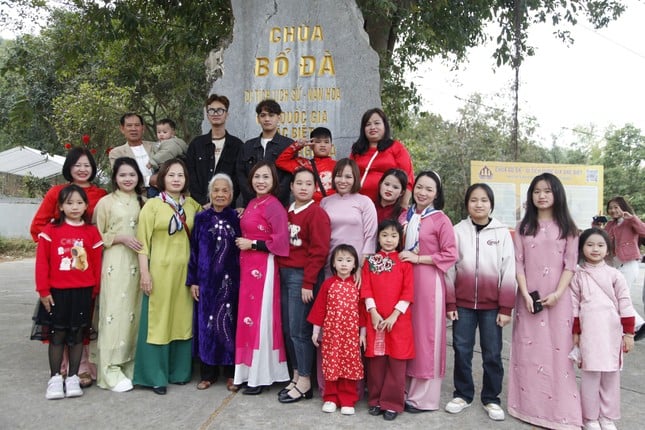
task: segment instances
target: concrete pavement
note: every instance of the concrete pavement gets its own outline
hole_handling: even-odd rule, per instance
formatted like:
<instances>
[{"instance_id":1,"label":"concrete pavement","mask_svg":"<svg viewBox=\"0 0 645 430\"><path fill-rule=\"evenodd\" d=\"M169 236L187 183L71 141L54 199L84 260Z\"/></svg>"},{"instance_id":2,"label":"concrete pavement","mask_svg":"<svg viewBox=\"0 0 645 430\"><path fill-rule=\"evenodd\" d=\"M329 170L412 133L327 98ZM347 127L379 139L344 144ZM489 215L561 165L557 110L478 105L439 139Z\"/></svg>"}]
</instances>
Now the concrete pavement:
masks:
<instances>
[{"instance_id":1,"label":"concrete pavement","mask_svg":"<svg viewBox=\"0 0 645 430\"><path fill-rule=\"evenodd\" d=\"M33 277L34 259L0 263L0 324L1 330L0 354L0 429L52 429L75 428L104 429L261 429L336 428L340 429L371 428L406 429L436 428L447 429L528 429L533 428L507 415L506 421L494 422L489 419L478 400L461 414L451 415L442 410L418 415L403 413L392 423L368 415L365 401L358 402L355 416L342 416L338 413L325 415L320 409L323 404L316 393L313 400L304 400L295 404L282 405L277 400L278 385L258 396L247 396L229 393L220 381L204 392L196 390L198 375L194 374L193 381L185 386L170 385L166 396L159 396L146 389L139 388L127 393L114 393L92 386L81 398L47 401L44 395L49 375L46 346L28 339L31 326L31 317L37 297L34 288ZM638 429L645 426L645 342L640 341L633 352L626 355L621 384L622 406L622 419L618 424L619 429ZM442 406L452 398L452 350L449 345L447 375L442 387ZM632 295L637 311L644 312L640 298L645 265L641 265L639 283L632 286ZM481 361L477 348L473 364L477 391L481 380ZM508 367L509 347L511 327L504 329L504 365ZM506 391L502 395L502 405L506 411Z\"/></svg>"}]
</instances>

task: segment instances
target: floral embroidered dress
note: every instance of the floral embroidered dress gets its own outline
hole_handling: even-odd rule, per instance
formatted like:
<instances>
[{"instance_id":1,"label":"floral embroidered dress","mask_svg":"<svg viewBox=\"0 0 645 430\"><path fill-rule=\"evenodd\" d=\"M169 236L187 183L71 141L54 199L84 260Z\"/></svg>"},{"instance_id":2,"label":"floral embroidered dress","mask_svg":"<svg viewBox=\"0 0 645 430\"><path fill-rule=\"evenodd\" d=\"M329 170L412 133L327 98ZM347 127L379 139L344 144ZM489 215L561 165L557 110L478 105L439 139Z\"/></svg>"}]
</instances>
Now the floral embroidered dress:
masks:
<instances>
[{"instance_id":1,"label":"floral embroidered dress","mask_svg":"<svg viewBox=\"0 0 645 430\"><path fill-rule=\"evenodd\" d=\"M254 199L250 201L240 221L243 238L264 242L269 252L258 250L248 250L240 252L240 284L236 338L235 369L234 383L238 385L245 382L251 387L270 385L274 382L288 381L289 377L281 322L279 273L274 255L287 256L289 251L289 241L288 220L286 211L278 199L272 195Z\"/></svg>"},{"instance_id":2,"label":"floral embroidered dress","mask_svg":"<svg viewBox=\"0 0 645 430\"><path fill-rule=\"evenodd\" d=\"M134 358L139 322L141 302L140 278L137 253L123 244L112 243L117 235L136 236L136 232L140 207L136 194L128 194L117 190L98 201L94 214L94 221L103 239L104 247L101 281L102 289L99 298L99 318L98 331L100 335L97 340L96 351L92 351L91 358L97 365L97 385L102 388L111 389L124 379L132 379L134 368Z\"/></svg>"},{"instance_id":3,"label":"floral embroidered dress","mask_svg":"<svg viewBox=\"0 0 645 430\"><path fill-rule=\"evenodd\" d=\"M529 314L521 294L517 294L513 324L511 351L509 368L508 403L509 414L523 421L542 427L554 429L579 429L582 425L581 405L573 362L567 357L573 346L572 336L573 314L571 291L566 290L555 305L548 307L536 314ZM542 298L554 291L564 270L576 271L578 237L559 238L560 231L556 224L540 222L537 233L533 236L515 235L516 273L525 276L529 293L537 290Z\"/></svg>"},{"instance_id":4,"label":"floral embroidered dress","mask_svg":"<svg viewBox=\"0 0 645 430\"><path fill-rule=\"evenodd\" d=\"M199 285L199 301L195 302L195 308L193 320L193 356L199 357L202 362L211 365L233 365L235 356L235 331L237 319L237 308L239 289L239 251L235 244L235 238L241 236L237 211L227 207L220 213L211 208L196 215L191 240L191 253L188 267L187 286Z\"/></svg>"},{"instance_id":5,"label":"floral embroidered dress","mask_svg":"<svg viewBox=\"0 0 645 430\"><path fill-rule=\"evenodd\" d=\"M326 381L335 381L341 378L353 380L359 380L363 378L363 367L361 357L359 339L359 331L361 323L359 312L359 289L351 276L345 281L336 275L324 281L314 303L308 318L309 323L322 327L322 340L321 347L323 376Z\"/></svg>"}]
</instances>

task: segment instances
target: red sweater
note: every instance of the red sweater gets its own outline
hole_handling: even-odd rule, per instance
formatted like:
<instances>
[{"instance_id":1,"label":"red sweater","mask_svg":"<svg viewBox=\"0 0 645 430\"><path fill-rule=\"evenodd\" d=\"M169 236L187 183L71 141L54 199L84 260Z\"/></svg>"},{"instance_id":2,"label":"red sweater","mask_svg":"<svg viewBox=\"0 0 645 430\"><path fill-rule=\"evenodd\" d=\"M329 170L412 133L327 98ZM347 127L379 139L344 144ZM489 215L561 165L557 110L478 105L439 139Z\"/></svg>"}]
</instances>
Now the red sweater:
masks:
<instances>
[{"instance_id":1,"label":"red sweater","mask_svg":"<svg viewBox=\"0 0 645 430\"><path fill-rule=\"evenodd\" d=\"M316 282L319 272L325 265L330 247L331 227L328 215L318 204L312 201L306 207L295 209L293 203L288 212L290 247L288 257L280 257L278 261L281 268L304 268L304 276L302 288L311 290Z\"/></svg>"},{"instance_id":2,"label":"red sweater","mask_svg":"<svg viewBox=\"0 0 645 430\"><path fill-rule=\"evenodd\" d=\"M298 156L298 153L303 147L294 142L281 153L275 161L276 167L287 172L292 173L299 167L304 167L313 171L311 161L306 158ZM316 165L317 171L327 196L336 193L332 186L332 174L336 161L329 157L314 157L314 161ZM313 198L316 203L320 203L323 197L322 191L321 193L317 180L315 184L316 191L314 193Z\"/></svg>"},{"instance_id":3,"label":"red sweater","mask_svg":"<svg viewBox=\"0 0 645 430\"><path fill-rule=\"evenodd\" d=\"M50 295L50 288L67 289L89 287L93 287L93 297L97 295L100 287L102 248L103 243L98 229L93 225L84 224L77 227L63 222L60 226L48 224L38 236L38 241L35 270L36 290L42 298Z\"/></svg>"},{"instance_id":4,"label":"red sweater","mask_svg":"<svg viewBox=\"0 0 645 430\"><path fill-rule=\"evenodd\" d=\"M34 241L38 243L38 235L44 228L48 224L54 219L59 218L59 213L57 200L61 190L71 184L67 183L53 186L46 194L34 217L30 228L30 232ZM88 187L83 189L87 195L89 203L87 211L88 219L91 219L95 207L99 200L107 194L106 190L100 188L93 184Z\"/></svg>"},{"instance_id":5,"label":"red sweater","mask_svg":"<svg viewBox=\"0 0 645 430\"><path fill-rule=\"evenodd\" d=\"M383 206L379 203L376 203L375 206L377 213L377 217L378 223L385 220L393 220L398 221L399 217L406 211L401 207L399 213L394 213L394 209L395 205L394 204L387 206Z\"/></svg>"}]
</instances>

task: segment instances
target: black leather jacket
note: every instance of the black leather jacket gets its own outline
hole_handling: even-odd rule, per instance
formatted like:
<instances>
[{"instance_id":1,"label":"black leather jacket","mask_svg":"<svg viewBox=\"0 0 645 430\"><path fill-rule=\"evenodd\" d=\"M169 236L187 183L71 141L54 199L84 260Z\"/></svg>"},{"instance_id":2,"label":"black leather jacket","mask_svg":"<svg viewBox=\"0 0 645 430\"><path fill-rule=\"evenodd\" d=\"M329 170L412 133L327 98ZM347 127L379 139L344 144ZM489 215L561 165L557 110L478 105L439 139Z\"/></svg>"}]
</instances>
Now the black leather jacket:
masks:
<instances>
[{"instance_id":1,"label":"black leather jacket","mask_svg":"<svg viewBox=\"0 0 645 430\"><path fill-rule=\"evenodd\" d=\"M256 137L245 142L238 156L238 169L237 167L238 181L242 195L244 208L248 205L249 201L255 197L255 194L248 184L248 177L253 166L258 162L264 160L270 161L274 163L277 158L294 140L276 133L272 140L267 143L265 152L261 145L261 137ZM291 175L287 172L277 169L279 182L279 191L278 198L285 207L289 204Z\"/></svg>"},{"instance_id":2,"label":"black leather jacket","mask_svg":"<svg viewBox=\"0 0 645 430\"><path fill-rule=\"evenodd\" d=\"M243 142L235 136L226 133L224 146L218 162L214 167L214 145L212 142L212 132L193 138L188 148L186 155L190 193L192 197L202 205L208 203L209 199L207 186L210 180L216 173L226 173L231 177L234 187L233 202L232 206L234 206L240 191L236 173L237 159L243 145Z\"/></svg>"}]
</instances>

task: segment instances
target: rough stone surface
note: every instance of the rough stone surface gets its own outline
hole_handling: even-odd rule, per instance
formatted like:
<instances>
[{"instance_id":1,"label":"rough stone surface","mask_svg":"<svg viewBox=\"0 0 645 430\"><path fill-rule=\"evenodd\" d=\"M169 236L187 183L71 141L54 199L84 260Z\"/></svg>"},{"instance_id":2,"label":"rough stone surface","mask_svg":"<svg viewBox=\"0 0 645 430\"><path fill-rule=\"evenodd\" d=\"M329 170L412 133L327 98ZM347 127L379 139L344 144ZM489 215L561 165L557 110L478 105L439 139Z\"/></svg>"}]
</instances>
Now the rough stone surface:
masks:
<instances>
[{"instance_id":1,"label":"rough stone surface","mask_svg":"<svg viewBox=\"0 0 645 430\"><path fill-rule=\"evenodd\" d=\"M235 19L232 40L221 55L214 55L206 62L210 65L208 74L214 82L211 92L226 95L231 101L227 126L228 131L244 140L257 136L261 130L256 120L255 107L264 98L272 98L279 102L283 112L280 133L293 138L307 138L312 128L323 126L331 129L338 159L348 155L352 144L358 136L361 116L368 109L381 105L379 90L378 55L370 48L368 37L363 28L363 16L353 0L321 0L314 2L305 2L298 0L232 0L232 8Z\"/></svg>"}]
</instances>

